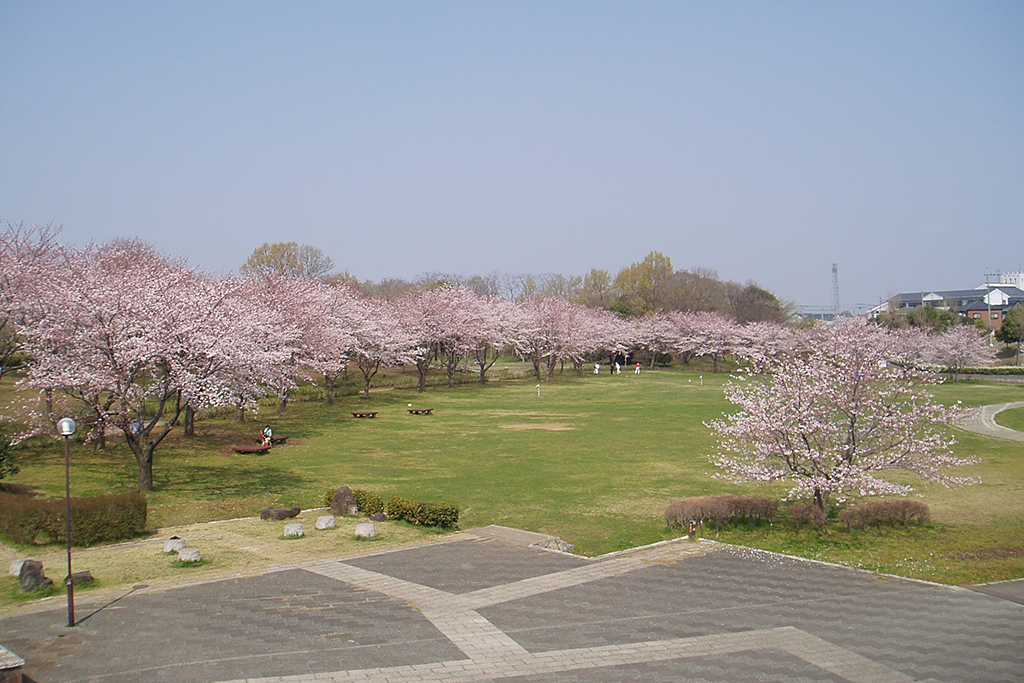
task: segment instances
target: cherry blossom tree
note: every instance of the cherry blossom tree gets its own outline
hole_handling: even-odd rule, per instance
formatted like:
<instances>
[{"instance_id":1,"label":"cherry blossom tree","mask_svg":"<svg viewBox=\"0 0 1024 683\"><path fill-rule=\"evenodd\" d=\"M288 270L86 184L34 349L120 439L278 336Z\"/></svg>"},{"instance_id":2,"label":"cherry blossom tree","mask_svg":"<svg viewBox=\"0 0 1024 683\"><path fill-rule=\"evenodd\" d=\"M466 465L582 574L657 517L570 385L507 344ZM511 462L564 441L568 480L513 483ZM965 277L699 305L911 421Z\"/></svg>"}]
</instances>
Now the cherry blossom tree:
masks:
<instances>
[{"instance_id":1,"label":"cherry blossom tree","mask_svg":"<svg viewBox=\"0 0 1024 683\"><path fill-rule=\"evenodd\" d=\"M12 361L22 347L23 337L21 329L26 318L34 314L37 318L43 314L42 310L51 299L46 294L50 275L59 265L60 247L55 238L60 231L50 226L30 228L8 222L6 228L0 235L0 378L13 368Z\"/></svg>"},{"instance_id":2,"label":"cherry blossom tree","mask_svg":"<svg viewBox=\"0 0 1024 683\"><path fill-rule=\"evenodd\" d=\"M689 315L690 322L694 345L693 352L695 356L710 356L713 361L713 372L718 372L720 360L735 351L740 341L739 327L733 319L719 313L709 312L697 312Z\"/></svg>"},{"instance_id":3,"label":"cherry blossom tree","mask_svg":"<svg viewBox=\"0 0 1024 683\"><path fill-rule=\"evenodd\" d=\"M669 353L678 337L679 329L668 315L661 313L646 316L636 321L635 326L637 344L649 352L651 356L650 365L653 368L657 354Z\"/></svg>"},{"instance_id":4,"label":"cherry blossom tree","mask_svg":"<svg viewBox=\"0 0 1024 683\"><path fill-rule=\"evenodd\" d=\"M351 353L364 377L363 392L365 398L369 398L369 390L372 379L382 367L400 365L414 361L424 350L417 342L416 337L406 330L395 306L384 301L372 299L364 299L353 306L351 319L355 325L351 331L354 341Z\"/></svg>"},{"instance_id":5,"label":"cherry blossom tree","mask_svg":"<svg viewBox=\"0 0 1024 683\"><path fill-rule=\"evenodd\" d=\"M941 333L927 335L922 355L928 361L943 367L957 381L960 374L968 367L974 367L991 364L995 356L994 350L989 346L987 333L972 325L957 325Z\"/></svg>"},{"instance_id":6,"label":"cherry blossom tree","mask_svg":"<svg viewBox=\"0 0 1024 683\"><path fill-rule=\"evenodd\" d=\"M496 362L502 349L509 343L512 338L514 315L514 303L495 296L487 296L477 299L478 328L476 332L473 353L474 361L479 370L481 384L487 382L486 373Z\"/></svg>"},{"instance_id":7,"label":"cherry blossom tree","mask_svg":"<svg viewBox=\"0 0 1024 683\"><path fill-rule=\"evenodd\" d=\"M53 274L49 305L61 315L42 315L26 322L26 336L32 359L24 384L32 388L61 389L86 404L97 418L96 431L101 437L108 423L121 430L139 465L139 491L153 489L153 453L182 416L182 390L201 391L181 376L178 357L183 347L200 342L192 336L200 327L189 312L202 308L204 303L194 301L195 290L189 286L196 275L181 264L165 258L141 242L124 240L101 246L92 246L80 252L67 250L64 267Z\"/></svg>"},{"instance_id":8,"label":"cherry blossom tree","mask_svg":"<svg viewBox=\"0 0 1024 683\"><path fill-rule=\"evenodd\" d=\"M467 357L476 349L479 334L483 326L483 315L479 297L468 289L449 285L443 285L420 293L404 304L406 319L419 344L427 349L426 357L421 356L418 365L421 391L425 386L425 365L432 358L437 360L445 370L449 387L453 387L460 362Z\"/></svg>"},{"instance_id":9,"label":"cherry blossom tree","mask_svg":"<svg viewBox=\"0 0 1024 683\"><path fill-rule=\"evenodd\" d=\"M784 358L792 354L796 340L792 329L787 326L771 322L751 322L738 328L734 350L736 356L746 361L751 369L755 371L766 370L771 367L772 361Z\"/></svg>"},{"instance_id":10,"label":"cherry blossom tree","mask_svg":"<svg viewBox=\"0 0 1024 683\"><path fill-rule=\"evenodd\" d=\"M840 501L851 495L907 494L912 486L887 480L881 475L892 470L910 471L924 480L950 486L973 483L973 479L950 476L946 469L976 462L952 455L954 440L942 430L958 412L935 402L926 388L938 381L934 373L904 363L910 352L900 338L859 318L805 331L793 355L769 358L771 373L726 383L727 398L741 410L709 424L719 439L719 451L710 458L725 476L737 482L791 481L790 499L809 496L822 511L832 497Z\"/></svg>"},{"instance_id":11,"label":"cherry blossom tree","mask_svg":"<svg viewBox=\"0 0 1024 683\"><path fill-rule=\"evenodd\" d=\"M303 343L308 364L323 375L324 379L328 405L333 405L336 382L344 373L351 356L351 350L356 341L352 332L358 315L360 296L346 285L340 284L332 286L319 286L318 291L318 324L308 331Z\"/></svg>"},{"instance_id":12,"label":"cherry blossom tree","mask_svg":"<svg viewBox=\"0 0 1024 683\"><path fill-rule=\"evenodd\" d=\"M518 302L515 311L514 330L511 341L516 354L521 358L532 363L537 380L549 380L557 363L568 336L567 310L570 304L563 300L545 297L534 297Z\"/></svg>"}]
</instances>

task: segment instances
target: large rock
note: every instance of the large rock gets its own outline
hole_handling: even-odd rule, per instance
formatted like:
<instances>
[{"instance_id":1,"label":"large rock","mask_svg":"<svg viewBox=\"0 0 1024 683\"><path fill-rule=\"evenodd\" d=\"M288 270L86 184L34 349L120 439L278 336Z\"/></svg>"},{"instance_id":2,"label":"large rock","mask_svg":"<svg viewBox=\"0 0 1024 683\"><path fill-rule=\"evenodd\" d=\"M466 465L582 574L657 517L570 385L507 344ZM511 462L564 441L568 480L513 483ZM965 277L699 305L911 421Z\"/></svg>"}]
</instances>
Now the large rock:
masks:
<instances>
[{"instance_id":1,"label":"large rock","mask_svg":"<svg viewBox=\"0 0 1024 683\"><path fill-rule=\"evenodd\" d=\"M359 511L358 504L352 490L347 486L341 486L335 493L332 499L331 508L332 513L337 516L357 515Z\"/></svg>"},{"instance_id":2,"label":"large rock","mask_svg":"<svg viewBox=\"0 0 1024 683\"><path fill-rule=\"evenodd\" d=\"M279 521L289 518L296 517L301 511L301 507L279 508L271 508L269 507L262 510L260 517L264 520L270 519Z\"/></svg>"},{"instance_id":3,"label":"large rock","mask_svg":"<svg viewBox=\"0 0 1024 683\"><path fill-rule=\"evenodd\" d=\"M376 538L377 534L375 526L373 523L360 523L356 525L355 534L356 538Z\"/></svg>"},{"instance_id":4,"label":"large rock","mask_svg":"<svg viewBox=\"0 0 1024 683\"><path fill-rule=\"evenodd\" d=\"M44 575L43 570L43 563L35 560L25 560L23 563L19 573L19 581L21 589L26 592L30 592L42 587L52 585L53 581Z\"/></svg>"},{"instance_id":5,"label":"large rock","mask_svg":"<svg viewBox=\"0 0 1024 683\"><path fill-rule=\"evenodd\" d=\"M185 540L177 536L173 536L164 542L164 553L168 553L177 552L187 547Z\"/></svg>"},{"instance_id":6,"label":"large rock","mask_svg":"<svg viewBox=\"0 0 1024 683\"><path fill-rule=\"evenodd\" d=\"M386 514L382 512L378 512L370 515L369 518L370 520L376 522L383 522L387 520Z\"/></svg>"},{"instance_id":7,"label":"large rock","mask_svg":"<svg viewBox=\"0 0 1024 683\"><path fill-rule=\"evenodd\" d=\"M336 528L336 521L334 515L326 515L322 516L318 516L315 526L317 530L329 529Z\"/></svg>"},{"instance_id":8,"label":"large rock","mask_svg":"<svg viewBox=\"0 0 1024 683\"><path fill-rule=\"evenodd\" d=\"M193 548L183 548L178 551L178 558L180 561L189 563L200 562L202 559L199 549Z\"/></svg>"},{"instance_id":9,"label":"large rock","mask_svg":"<svg viewBox=\"0 0 1024 683\"><path fill-rule=\"evenodd\" d=\"M73 572L71 575L71 580L74 586L88 584L94 582L95 580L90 571L86 570L87 571Z\"/></svg>"},{"instance_id":10,"label":"large rock","mask_svg":"<svg viewBox=\"0 0 1024 683\"><path fill-rule=\"evenodd\" d=\"M293 523L289 524L286 524L284 528L284 535L286 538L295 537L300 537L304 536L303 525L300 523Z\"/></svg>"}]
</instances>

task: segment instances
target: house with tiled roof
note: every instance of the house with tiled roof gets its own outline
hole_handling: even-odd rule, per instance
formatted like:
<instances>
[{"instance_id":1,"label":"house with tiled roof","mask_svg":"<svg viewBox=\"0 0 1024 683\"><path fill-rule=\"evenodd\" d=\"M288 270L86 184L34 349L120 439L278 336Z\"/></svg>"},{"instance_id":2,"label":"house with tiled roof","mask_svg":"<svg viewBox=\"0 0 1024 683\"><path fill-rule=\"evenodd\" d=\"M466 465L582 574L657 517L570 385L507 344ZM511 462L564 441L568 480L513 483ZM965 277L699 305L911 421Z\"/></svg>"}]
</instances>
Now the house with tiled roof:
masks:
<instances>
[{"instance_id":1,"label":"house with tiled roof","mask_svg":"<svg viewBox=\"0 0 1024 683\"><path fill-rule=\"evenodd\" d=\"M942 290L911 292L897 294L881 305L869 311L869 317L875 317L884 312L890 312L896 314L906 314L922 306L929 306L951 311L983 324L990 329L1000 330L1007 311L1017 306L1024 306L1024 272L1000 274L1000 283L986 283L972 289Z\"/></svg>"}]
</instances>

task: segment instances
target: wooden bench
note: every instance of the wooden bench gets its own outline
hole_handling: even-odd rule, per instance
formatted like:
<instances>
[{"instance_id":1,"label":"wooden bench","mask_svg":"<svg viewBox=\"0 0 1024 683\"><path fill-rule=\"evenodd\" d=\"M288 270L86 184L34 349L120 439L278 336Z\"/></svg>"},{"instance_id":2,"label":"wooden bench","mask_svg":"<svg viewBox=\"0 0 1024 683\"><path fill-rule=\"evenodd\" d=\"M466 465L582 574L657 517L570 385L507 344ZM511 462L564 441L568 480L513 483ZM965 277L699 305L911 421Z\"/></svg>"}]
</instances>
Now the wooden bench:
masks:
<instances>
[{"instance_id":1,"label":"wooden bench","mask_svg":"<svg viewBox=\"0 0 1024 683\"><path fill-rule=\"evenodd\" d=\"M358 412L353 412L351 413L354 418L374 418L378 413L375 411L360 411Z\"/></svg>"},{"instance_id":2,"label":"wooden bench","mask_svg":"<svg viewBox=\"0 0 1024 683\"><path fill-rule=\"evenodd\" d=\"M242 445L233 447L234 453L245 454L265 454L269 451L269 447L260 445L261 446L250 446Z\"/></svg>"},{"instance_id":3,"label":"wooden bench","mask_svg":"<svg viewBox=\"0 0 1024 683\"><path fill-rule=\"evenodd\" d=\"M410 414L417 415L431 415L433 408L411 408L407 410Z\"/></svg>"},{"instance_id":4,"label":"wooden bench","mask_svg":"<svg viewBox=\"0 0 1024 683\"><path fill-rule=\"evenodd\" d=\"M279 436L271 437L271 444L276 445L281 445L286 443L289 437ZM255 442L261 444L263 443L263 439L255 439Z\"/></svg>"}]
</instances>

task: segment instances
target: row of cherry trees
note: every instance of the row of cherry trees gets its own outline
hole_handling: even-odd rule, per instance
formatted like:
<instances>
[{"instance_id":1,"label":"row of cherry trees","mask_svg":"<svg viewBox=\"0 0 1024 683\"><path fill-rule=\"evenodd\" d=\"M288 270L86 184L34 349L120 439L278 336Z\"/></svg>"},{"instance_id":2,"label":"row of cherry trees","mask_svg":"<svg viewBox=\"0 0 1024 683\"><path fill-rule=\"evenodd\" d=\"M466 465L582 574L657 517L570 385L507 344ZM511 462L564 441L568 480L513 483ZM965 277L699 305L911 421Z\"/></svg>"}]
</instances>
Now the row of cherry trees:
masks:
<instances>
[{"instance_id":1,"label":"row of cherry trees","mask_svg":"<svg viewBox=\"0 0 1024 683\"><path fill-rule=\"evenodd\" d=\"M33 416L40 430L52 430L54 394L69 397L80 405L93 425L91 437L101 445L108 428L122 432L139 465L139 490L152 490L153 452L173 428L183 421L186 434L192 433L195 413L213 407L233 406L240 420L263 396L276 395L282 411L299 382L323 382L330 404L338 381L351 368L359 369L366 397L375 375L385 366L416 366L422 390L431 367L441 367L452 386L459 372L472 365L482 382L503 348L531 363L538 380L549 379L560 364L569 364L579 373L587 360L643 350L653 361L657 354L669 354L685 362L696 357L711 357L716 368L729 355L756 367L792 348L800 335L784 326L766 323L740 325L717 313L672 313L625 321L607 310L542 296L515 302L445 285L389 301L369 298L344 284L272 275L213 277L165 256L136 239L77 249L59 244L50 230L11 228L0 237L0 293L2 297L5 359L20 351L27 359L22 385L46 396L46 403ZM976 345L955 345L920 336L920 357L957 356L942 363L957 367L970 362Z\"/></svg>"}]
</instances>

